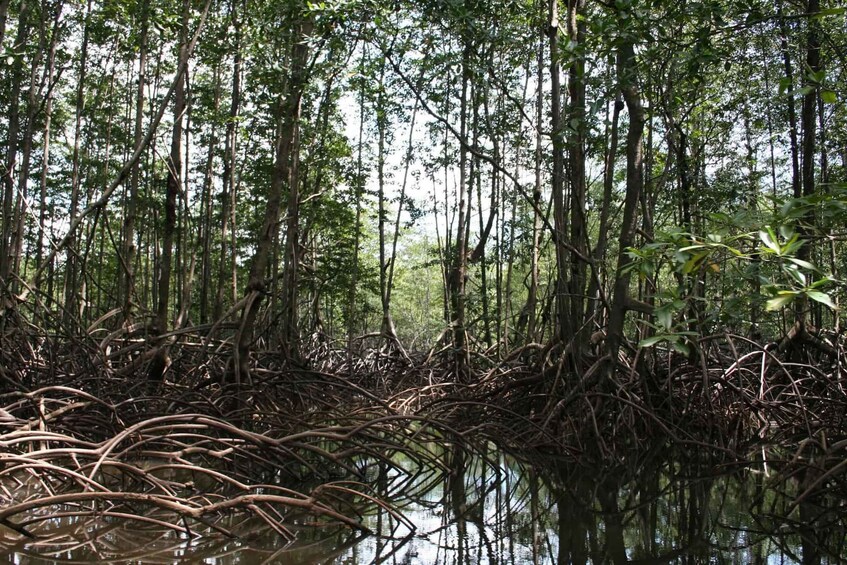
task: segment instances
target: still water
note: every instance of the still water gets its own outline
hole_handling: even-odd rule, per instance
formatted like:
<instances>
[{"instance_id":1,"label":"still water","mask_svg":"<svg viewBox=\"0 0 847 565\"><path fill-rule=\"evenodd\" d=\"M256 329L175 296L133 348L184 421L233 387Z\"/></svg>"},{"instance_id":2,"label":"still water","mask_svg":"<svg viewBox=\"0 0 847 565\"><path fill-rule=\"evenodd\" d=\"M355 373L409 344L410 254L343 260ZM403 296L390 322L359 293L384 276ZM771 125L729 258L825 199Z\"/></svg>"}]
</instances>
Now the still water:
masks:
<instances>
[{"instance_id":1,"label":"still water","mask_svg":"<svg viewBox=\"0 0 847 565\"><path fill-rule=\"evenodd\" d=\"M25 564L62 563L190 563L227 564L257 563L394 564L713 563L838 563L847 560L847 501L837 482L821 482L809 493L809 471L787 472L773 453L762 451L744 466L715 461L693 453L680 453L658 448L597 469L551 457L540 465L530 466L492 448L470 453L452 447L436 446L444 466L416 472L411 480L393 475L375 462L366 469L365 477L391 506L365 500L349 501L372 536L325 524L317 528L308 516L285 516L286 531L274 531L258 519L230 516L218 524L236 537L227 537L208 527L193 539L150 524L57 518L43 523L38 540L23 540L0 526L0 562Z\"/></svg>"}]
</instances>

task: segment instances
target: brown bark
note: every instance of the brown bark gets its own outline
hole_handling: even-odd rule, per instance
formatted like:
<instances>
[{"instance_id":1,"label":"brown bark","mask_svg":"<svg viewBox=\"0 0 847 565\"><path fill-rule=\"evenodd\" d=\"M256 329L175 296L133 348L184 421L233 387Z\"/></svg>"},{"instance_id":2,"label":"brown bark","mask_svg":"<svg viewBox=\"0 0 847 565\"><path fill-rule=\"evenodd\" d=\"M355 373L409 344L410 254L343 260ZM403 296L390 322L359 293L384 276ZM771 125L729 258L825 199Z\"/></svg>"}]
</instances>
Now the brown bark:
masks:
<instances>
[{"instance_id":1,"label":"brown bark","mask_svg":"<svg viewBox=\"0 0 847 565\"><path fill-rule=\"evenodd\" d=\"M614 173L618 147L618 129L620 113L624 103L619 92L613 103L611 123L609 127L609 138L604 168L603 185L603 203L601 208L598 229L598 239L592 255L596 265L601 264L605 258L608 241L609 222L613 203ZM593 313L594 319L599 318L602 302L601 298L604 291L600 273L596 277L592 278L587 295L594 302Z\"/></svg>"},{"instance_id":2,"label":"brown bark","mask_svg":"<svg viewBox=\"0 0 847 565\"><path fill-rule=\"evenodd\" d=\"M12 95L8 111L7 153L3 175L3 215L2 238L0 242L0 284L10 293L14 292L12 277L15 261L15 233L19 220L15 197L18 188L15 177L20 139L20 96ZM29 2L23 0L21 4L17 31L15 41L15 51L21 51L28 40L30 31L29 16ZM10 93L20 93L23 76L23 54L19 53L14 58L14 62L11 67L11 80Z\"/></svg>"},{"instance_id":3,"label":"brown bark","mask_svg":"<svg viewBox=\"0 0 847 565\"><path fill-rule=\"evenodd\" d=\"M227 268L229 257L234 261L234 256L230 257L228 241L230 234L236 193L235 170L237 158L237 124L241 103L241 83L242 63L241 42L242 36L239 9L244 6L240 0L232 3L231 21L233 30L234 42L233 48L234 52L230 106L226 127L222 177L221 206L221 233L217 281L217 290L214 302L212 318L219 321L223 313L225 289L229 286L234 295L234 281L229 285ZM234 232L231 237L235 237Z\"/></svg>"},{"instance_id":4,"label":"brown bark","mask_svg":"<svg viewBox=\"0 0 847 565\"><path fill-rule=\"evenodd\" d=\"M156 331L162 333L167 331L170 300L171 270L176 223L176 210L177 198L181 191L183 118L186 110L185 85L185 72L177 83L174 95L174 119L166 185L165 212L161 254L159 264L158 287L158 295L156 315ZM183 5L183 25L180 35L179 59L181 67L186 64L187 54L185 41L186 35L188 2Z\"/></svg>"},{"instance_id":5,"label":"brown bark","mask_svg":"<svg viewBox=\"0 0 847 565\"><path fill-rule=\"evenodd\" d=\"M48 204L47 199L47 190L51 143L51 128L53 108L53 86L56 75L56 48L58 40L58 27L61 11L61 6L56 12L49 51L46 73L47 96L44 107L45 119L43 131L41 172L39 184L39 214L38 231L36 247L36 268L42 262ZM48 292L46 296L46 308L50 310L52 299L52 293ZM35 279L35 288L41 288L41 275Z\"/></svg>"},{"instance_id":6,"label":"brown bark","mask_svg":"<svg viewBox=\"0 0 847 565\"><path fill-rule=\"evenodd\" d=\"M571 0L568 2L567 31L571 44L577 46L568 72L569 112L570 131L568 142L568 158L570 170L570 242L573 249L570 255L569 308L568 316L570 323L568 339L572 340L572 351L575 357L579 357L590 336L590 328L584 323L587 265L583 259L588 256L586 224L586 179L585 156L586 121L585 99L586 95L584 55L580 55L585 39L585 18L580 17L586 0Z\"/></svg>"},{"instance_id":7,"label":"brown bark","mask_svg":"<svg viewBox=\"0 0 847 565\"><path fill-rule=\"evenodd\" d=\"M624 38L620 43L617 53L617 71L620 90L626 104L629 116L629 123L626 152L627 160L625 197L621 229L618 244L618 256L612 303L610 309L606 345L610 366L614 369L622 340L629 293L630 274L628 266L631 261L626 252L633 245L636 223L636 214L641 192L643 188L643 149L642 145L645 120L638 83L638 67L632 41Z\"/></svg>"},{"instance_id":8,"label":"brown bark","mask_svg":"<svg viewBox=\"0 0 847 565\"><path fill-rule=\"evenodd\" d=\"M470 61L471 45L466 41L462 57L462 86L460 104L460 137L461 141L459 171L458 201L458 213L456 231L456 243L453 258L453 265L450 279L451 321L455 359L455 369L458 379L467 377L469 361L467 343L465 312L466 306L465 283L467 271L467 229L468 215L466 194L470 188L467 171L468 164L467 137L468 92L470 84Z\"/></svg>"},{"instance_id":9,"label":"brown bark","mask_svg":"<svg viewBox=\"0 0 847 565\"><path fill-rule=\"evenodd\" d=\"M249 360L249 350L259 309L266 286L265 277L273 241L279 230L281 204L284 185L288 188L288 217L286 235L286 261L283 274L285 293L282 306L281 333L283 353L292 360L299 356L299 348L297 327L299 243L299 197L297 168L299 149L299 122L301 110L301 101L307 80L308 39L314 26L311 21L298 15L298 21L294 22L295 33L290 50L289 74L287 88L281 110L281 136L277 146L273 177L270 185L263 223L259 233L256 251L253 258L241 321L237 334L233 368L236 386L250 381Z\"/></svg>"},{"instance_id":10,"label":"brown bark","mask_svg":"<svg viewBox=\"0 0 847 565\"><path fill-rule=\"evenodd\" d=\"M801 152L801 166L802 196L807 197L815 194L816 172L816 141L817 127L816 112L820 85L810 76L820 72L822 67L820 53L821 49L820 22L815 16L820 10L820 0L807 0L806 11L809 16L806 43L806 60L807 78L804 82L806 89L802 102L801 115L802 139ZM810 303L804 295L795 304L795 321L802 325L806 323ZM815 221L814 214L810 213L798 223L799 233L807 236L809 231L803 224L814 225ZM798 258L807 261L811 261L811 241L807 241L798 251ZM816 302L813 308L816 313L816 318L821 318L819 307Z\"/></svg>"},{"instance_id":11,"label":"brown bark","mask_svg":"<svg viewBox=\"0 0 847 565\"><path fill-rule=\"evenodd\" d=\"M137 215L138 211L140 174L139 166L137 162L132 169L129 180L128 195L126 203L124 221L124 245L122 262L124 283L121 290L123 299L123 312L124 320L127 325L132 324L133 312L133 299L135 292L135 266L136 248L135 244ZM139 65L134 122L134 146L139 146L144 136L144 125L145 93L147 74L148 0L143 0L140 9L140 25L138 65ZM83 103L82 82L80 82L78 93L78 105ZM75 169L78 165L78 140L75 149ZM79 129L79 116L77 116L77 127ZM84 59L80 62L84 70ZM85 41L89 37L86 32Z\"/></svg>"},{"instance_id":12,"label":"brown bark","mask_svg":"<svg viewBox=\"0 0 847 565\"><path fill-rule=\"evenodd\" d=\"M548 8L548 29L550 60L551 90L551 131L553 146L552 196L554 221L554 237L556 260L554 335L557 340L565 343L572 334L569 317L567 296L568 290L567 274L569 262L568 248L563 245L568 229L566 216L564 188L565 181L564 160L565 145L564 140L565 133L562 124L561 93L561 70L558 62L560 57L558 40L559 30L558 0L550 0Z\"/></svg>"}]
</instances>

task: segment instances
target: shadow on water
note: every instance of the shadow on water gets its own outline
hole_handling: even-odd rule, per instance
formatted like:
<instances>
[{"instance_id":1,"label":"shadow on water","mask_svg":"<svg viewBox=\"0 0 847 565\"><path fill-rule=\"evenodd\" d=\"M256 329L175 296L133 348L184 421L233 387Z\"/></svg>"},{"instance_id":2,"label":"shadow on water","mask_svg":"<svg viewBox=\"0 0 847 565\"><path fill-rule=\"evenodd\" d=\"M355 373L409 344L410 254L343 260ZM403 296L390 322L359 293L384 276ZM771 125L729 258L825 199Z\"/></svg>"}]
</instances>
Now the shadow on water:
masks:
<instances>
[{"instance_id":1,"label":"shadow on water","mask_svg":"<svg viewBox=\"0 0 847 565\"><path fill-rule=\"evenodd\" d=\"M274 530L254 516L230 515L189 537L156 524L154 514L147 523L73 517L73 509L50 520L39 520L38 541L22 539L6 529L0 539L8 554L1 562L28 564L43 563L115 562L164 563L184 561L224 564L244 563L425 564L680 563L791 563L816 564L841 562L847 555L845 501L810 467L792 474L772 475L764 459L744 466L725 464L697 453L672 453L663 446L604 468L589 468L576 462L549 460L533 467L489 446L471 452L461 445L433 443L415 448L429 450L428 458L441 464L416 471L412 482L397 473L409 455L394 453L387 459L362 460L362 476L373 488L372 500L344 490L342 481L335 485L339 507L348 507L373 534L352 533L344 526L313 528L310 515L286 515L284 532ZM378 500L392 501L390 508Z\"/></svg>"}]
</instances>

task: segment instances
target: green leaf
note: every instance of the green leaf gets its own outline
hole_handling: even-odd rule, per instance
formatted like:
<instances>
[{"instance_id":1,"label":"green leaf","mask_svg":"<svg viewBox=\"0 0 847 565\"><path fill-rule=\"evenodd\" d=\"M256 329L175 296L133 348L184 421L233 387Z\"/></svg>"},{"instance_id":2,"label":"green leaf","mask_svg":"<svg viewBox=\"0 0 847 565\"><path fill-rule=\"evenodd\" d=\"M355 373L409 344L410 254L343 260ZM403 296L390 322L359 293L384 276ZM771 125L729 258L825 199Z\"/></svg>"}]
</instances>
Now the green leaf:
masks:
<instances>
[{"instance_id":1,"label":"green leaf","mask_svg":"<svg viewBox=\"0 0 847 565\"><path fill-rule=\"evenodd\" d=\"M800 240L798 234L794 234L782 247L781 252L782 255L787 255L795 253L804 245L804 241Z\"/></svg>"},{"instance_id":2,"label":"green leaf","mask_svg":"<svg viewBox=\"0 0 847 565\"><path fill-rule=\"evenodd\" d=\"M759 237L763 244L770 250L774 253L778 255L781 253L781 248L775 240L774 234L770 228L768 228L767 231L761 230L759 232Z\"/></svg>"},{"instance_id":3,"label":"green leaf","mask_svg":"<svg viewBox=\"0 0 847 565\"><path fill-rule=\"evenodd\" d=\"M787 77L785 77L779 80L779 95L785 94L792 85L792 81Z\"/></svg>"},{"instance_id":4,"label":"green leaf","mask_svg":"<svg viewBox=\"0 0 847 565\"><path fill-rule=\"evenodd\" d=\"M807 74L807 78L814 84L820 84L825 80L826 76L826 70L813 71L809 70Z\"/></svg>"},{"instance_id":5,"label":"green leaf","mask_svg":"<svg viewBox=\"0 0 847 565\"><path fill-rule=\"evenodd\" d=\"M667 340L667 336L663 335L657 335L641 340L637 346L644 348L650 347L660 342Z\"/></svg>"},{"instance_id":6,"label":"green leaf","mask_svg":"<svg viewBox=\"0 0 847 565\"><path fill-rule=\"evenodd\" d=\"M795 299L797 293L792 292L786 293L770 299L766 303L766 311L776 311L786 306Z\"/></svg>"},{"instance_id":7,"label":"green leaf","mask_svg":"<svg viewBox=\"0 0 847 565\"><path fill-rule=\"evenodd\" d=\"M787 259L796 265L805 269L816 272L818 271L817 267L810 262L793 257L788 257Z\"/></svg>"},{"instance_id":8,"label":"green leaf","mask_svg":"<svg viewBox=\"0 0 847 565\"><path fill-rule=\"evenodd\" d=\"M842 7L840 8L832 8L821 10L811 16L812 19L819 19L827 16L838 15L844 14L847 10L847 8Z\"/></svg>"},{"instance_id":9,"label":"green leaf","mask_svg":"<svg viewBox=\"0 0 847 565\"><path fill-rule=\"evenodd\" d=\"M813 282L810 286L810 288L815 289L819 288L828 284L835 281L831 276L827 276L823 278Z\"/></svg>"},{"instance_id":10,"label":"green leaf","mask_svg":"<svg viewBox=\"0 0 847 565\"><path fill-rule=\"evenodd\" d=\"M682 274L689 274L696 269L697 269L702 262L707 256L709 252L702 252L692 256L682 267Z\"/></svg>"},{"instance_id":11,"label":"green leaf","mask_svg":"<svg viewBox=\"0 0 847 565\"><path fill-rule=\"evenodd\" d=\"M795 234L794 227L787 225L780 225L779 230L780 236L781 234L784 239L788 240L793 238Z\"/></svg>"},{"instance_id":12,"label":"green leaf","mask_svg":"<svg viewBox=\"0 0 847 565\"><path fill-rule=\"evenodd\" d=\"M809 290L805 292L809 298L825 305L834 310L838 309L832 300L829 295L823 292L814 290Z\"/></svg>"},{"instance_id":13,"label":"green leaf","mask_svg":"<svg viewBox=\"0 0 847 565\"><path fill-rule=\"evenodd\" d=\"M674 350L681 354L686 356L690 354L690 348L685 344L679 341L672 341L671 344Z\"/></svg>"},{"instance_id":14,"label":"green leaf","mask_svg":"<svg viewBox=\"0 0 847 565\"><path fill-rule=\"evenodd\" d=\"M657 320L662 328L666 331L670 330L672 326L673 320L672 312L667 308L660 308L655 311L655 315Z\"/></svg>"},{"instance_id":15,"label":"green leaf","mask_svg":"<svg viewBox=\"0 0 847 565\"><path fill-rule=\"evenodd\" d=\"M837 101L837 97L835 92L831 90L822 90L820 93L821 99L824 103L829 104L835 104Z\"/></svg>"},{"instance_id":16,"label":"green leaf","mask_svg":"<svg viewBox=\"0 0 847 565\"><path fill-rule=\"evenodd\" d=\"M785 265L784 269L799 285L805 287L806 285L806 277L799 269L796 265Z\"/></svg>"},{"instance_id":17,"label":"green leaf","mask_svg":"<svg viewBox=\"0 0 847 565\"><path fill-rule=\"evenodd\" d=\"M815 90L815 86L806 86L799 88L789 94L789 95L799 97L809 94Z\"/></svg>"}]
</instances>

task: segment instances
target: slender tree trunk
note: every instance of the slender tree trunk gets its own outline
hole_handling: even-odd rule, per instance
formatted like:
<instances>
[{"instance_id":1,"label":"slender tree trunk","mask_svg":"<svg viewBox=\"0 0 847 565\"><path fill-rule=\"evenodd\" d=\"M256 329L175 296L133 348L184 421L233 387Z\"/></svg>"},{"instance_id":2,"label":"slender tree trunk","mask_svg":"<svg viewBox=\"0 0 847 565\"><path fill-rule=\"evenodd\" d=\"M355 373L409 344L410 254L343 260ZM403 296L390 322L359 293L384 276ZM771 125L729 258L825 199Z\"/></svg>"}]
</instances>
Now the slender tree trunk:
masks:
<instances>
[{"instance_id":1,"label":"slender tree trunk","mask_svg":"<svg viewBox=\"0 0 847 565\"><path fill-rule=\"evenodd\" d=\"M575 55L569 69L568 89L569 93L569 113L570 133L568 137L568 151L570 174L570 241L572 248L570 259L569 296L570 308L568 314L572 333L566 337L573 340L572 353L578 362L590 334L588 325L584 323L585 319L585 300L587 265L584 258L588 257L586 222L586 181L585 158L586 118L585 100L586 96L584 47L586 21L582 14L585 0L569 0L567 30L571 45L575 45Z\"/></svg>"},{"instance_id":2,"label":"slender tree trunk","mask_svg":"<svg viewBox=\"0 0 847 565\"><path fill-rule=\"evenodd\" d=\"M496 168L492 167L491 174L490 198L488 218L486 220L483 214L482 198L482 175L481 177L479 158L475 156L477 175L476 184L477 190L479 229L479 241L471 255L471 261L480 261L480 288L482 307L483 336L488 349L493 345L491 326L491 318L487 266L487 256L485 248L497 215L497 195L499 188L499 174ZM501 159L499 134L496 129L491 127L491 119L488 106L488 93L485 89L482 95L487 127L491 132L491 142L493 146L493 160L500 166ZM474 121L478 123L478 110L474 111ZM474 149L480 145L475 133ZM473 128L478 132L478 124Z\"/></svg>"},{"instance_id":3,"label":"slender tree trunk","mask_svg":"<svg viewBox=\"0 0 847 565\"><path fill-rule=\"evenodd\" d=\"M827 149L828 138L824 110L824 103L820 96L818 96L818 120L820 132L820 174L821 188L829 194L831 178L830 180L829 159ZM836 237L829 237L828 253L830 266L830 272L834 280L838 280L838 266L836 258ZM840 308L831 311L832 321L831 329L838 334L840 328L839 323L839 318ZM818 320L816 324L818 328L823 328L823 320ZM838 307L839 305L839 297L836 295L833 300ZM832 235L831 232L826 235Z\"/></svg>"},{"instance_id":4,"label":"slender tree trunk","mask_svg":"<svg viewBox=\"0 0 847 565\"><path fill-rule=\"evenodd\" d=\"M802 141L802 158L801 162L802 192L803 196L808 197L815 194L816 154L816 112L818 100L819 84L812 77L820 72L822 68L820 53L821 49L821 40L820 21L816 16L820 10L820 0L807 0L806 9L808 26L806 42L806 62L805 66L807 79L805 80L806 92L803 97L801 113ZM802 326L808 322L806 315L811 306L814 322L819 322L821 316L819 303L810 304L804 294L795 305L795 321ZM809 262L812 257L811 240L807 241L798 251L798 258ZM801 235L808 235L803 223L814 225L816 221L812 212L798 224Z\"/></svg>"},{"instance_id":5,"label":"slender tree trunk","mask_svg":"<svg viewBox=\"0 0 847 565\"><path fill-rule=\"evenodd\" d=\"M235 172L237 157L237 124L241 103L241 87L242 61L241 44L242 36L239 9L244 7L243 0L236 0L232 5L231 20L234 38L234 54L229 114L226 124L225 147L223 160L221 202L221 233L217 280L217 287L212 316L214 320L219 320L223 313L225 290L229 287L233 296L235 292L235 277L228 277L227 265L232 263L232 270L235 271L234 253L228 253L231 221L234 214L236 189ZM232 233L233 247L236 234Z\"/></svg>"},{"instance_id":6,"label":"slender tree trunk","mask_svg":"<svg viewBox=\"0 0 847 565\"><path fill-rule=\"evenodd\" d=\"M623 213L618 244L618 256L612 303L610 308L606 348L611 370L616 367L618 354L623 338L624 325L629 299L630 272L628 266L631 260L627 254L627 249L633 245L635 233L637 208L643 186L643 149L642 145L645 120L638 83L638 68L632 39L622 39L617 49L617 71L620 90L629 113L629 126L627 136L627 150L626 188Z\"/></svg>"},{"instance_id":7,"label":"slender tree trunk","mask_svg":"<svg viewBox=\"0 0 847 565\"><path fill-rule=\"evenodd\" d=\"M46 53L54 51L57 38L63 4L59 3L55 8L56 12L52 13L43 5L38 12L38 43L35 54L30 64L29 84L27 96L27 109L22 138L21 161L19 168L15 209L17 223L13 233L13 272L22 278L26 278L27 264L24 260L23 248L26 237L26 223L30 210L29 186L32 154L35 142L36 118L41 111L43 102L40 98L42 92L50 90L46 71L40 68ZM16 279L12 284L13 293L17 293L18 283ZM48 22L53 21L52 29L48 31Z\"/></svg>"},{"instance_id":8,"label":"slender tree trunk","mask_svg":"<svg viewBox=\"0 0 847 565\"><path fill-rule=\"evenodd\" d=\"M165 213L158 273L156 314L154 334L163 334L169 330L172 266L177 225L177 198L182 192L183 156L183 122L187 110L186 87L188 73L187 69L178 78L174 92L174 118L166 184ZM180 68L186 67L188 58L188 25L190 9L190 0L183 0L182 15L182 23L179 36L179 52L178 59ZM163 374L170 362L166 345L161 343L149 366L148 377L151 382L163 379ZM176 277L178 287L180 277Z\"/></svg>"},{"instance_id":9,"label":"slender tree trunk","mask_svg":"<svg viewBox=\"0 0 847 565\"><path fill-rule=\"evenodd\" d=\"M605 160L603 180L603 202L601 207L598 228L598 238L592 256L596 266L603 263L605 259L608 241L608 235L611 211L613 203L614 175L618 146L618 128L620 112L624 105L621 95L618 93L613 103L612 115ZM596 277L592 278L587 295L594 301L593 316L598 323L603 304L601 298L604 288L605 278L598 268Z\"/></svg>"},{"instance_id":10,"label":"slender tree trunk","mask_svg":"<svg viewBox=\"0 0 847 565\"><path fill-rule=\"evenodd\" d=\"M381 61L377 89L376 108L375 108L377 131L377 194L378 218L379 273L380 295L382 312L381 327L380 332L388 344L395 345L398 341L390 309L389 270L391 268L387 257L385 225L387 221L388 212L385 206L385 184L386 146L386 136L389 125L388 109L385 94L385 77L386 61L384 56ZM402 209L402 201L398 208Z\"/></svg>"},{"instance_id":11,"label":"slender tree trunk","mask_svg":"<svg viewBox=\"0 0 847 565\"><path fill-rule=\"evenodd\" d=\"M276 156L263 223L259 233L256 251L253 258L242 317L236 337L236 346L233 359L236 385L250 381L249 362L249 349L257 316L266 285L265 276L274 235L279 229L281 203L284 185L288 185L289 193L287 214L286 259L283 274L283 283L285 291L281 321L281 334L283 353L292 361L299 357L299 339L297 326L299 246L299 198L297 166L299 150L299 125L302 97L307 81L308 40L313 26L312 22L298 13L292 25L295 31L290 51L289 72L287 88L281 110L282 134L276 149Z\"/></svg>"},{"instance_id":12,"label":"slender tree trunk","mask_svg":"<svg viewBox=\"0 0 847 565\"><path fill-rule=\"evenodd\" d=\"M766 107L766 119L768 138L770 171L771 175L771 188L774 204L776 206L776 199L778 195L777 186L777 179L773 123L773 107L770 97L765 101ZM771 92L769 58L765 55L763 72L764 78L764 83L766 92ZM763 42L762 51L766 50L767 43Z\"/></svg>"},{"instance_id":13,"label":"slender tree trunk","mask_svg":"<svg viewBox=\"0 0 847 565\"><path fill-rule=\"evenodd\" d=\"M537 123L535 144L534 163L533 212L533 229L530 271L530 278L526 308L528 317L527 328L527 342L535 341L537 332L537 321L539 276L539 249L542 226L540 214L542 194L542 154L543 148L542 129L544 104L542 88L537 88L536 102L535 106ZM540 86L544 81L543 42L539 41L537 53L537 81Z\"/></svg>"},{"instance_id":14,"label":"slender tree trunk","mask_svg":"<svg viewBox=\"0 0 847 565\"><path fill-rule=\"evenodd\" d=\"M122 262L123 280L122 291L124 320L127 325L132 324L135 288L136 240L136 225L139 203L140 165L136 162L130 173L123 230L124 236L124 245ZM138 83L135 104L134 129L134 146L139 147L144 136L144 127L145 93L147 77L147 53L149 0L140 0L140 24L138 66ZM82 80L78 88L78 105L83 103ZM76 144L74 154L75 169L78 165L78 146ZM87 27L83 45L87 45L88 33ZM81 63L81 74L84 73L85 59Z\"/></svg>"},{"instance_id":15,"label":"slender tree trunk","mask_svg":"<svg viewBox=\"0 0 847 565\"><path fill-rule=\"evenodd\" d=\"M792 177L792 194L796 199L802 196L799 156L796 109L793 96L785 96L786 100L789 120L789 131ZM789 30L788 25L783 13L782 1L779 1L777 15L780 26L780 48L782 53L787 91L792 92L794 88L793 69L791 62L788 41Z\"/></svg>"},{"instance_id":16,"label":"slender tree trunk","mask_svg":"<svg viewBox=\"0 0 847 565\"><path fill-rule=\"evenodd\" d=\"M200 231L198 247L202 247L202 278L200 296L199 318L201 324L206 324L209 320L209 310L210 292L212 285L212 255L211 257L213 216L212 189L214 181L215 151L219 143L218 127L216 122L212 127L207 154L201 200ZM216 65L214 69L214 92L213 107L214 115L219 115L220 105L220 67Z\"/></svg>"},{"instance_id":17,"label":"slender tree trunk","mask_svg":"<svg viewBox=\"0 0 847 565\"><path fill-rule=\"evenodd\" d=\"M43 260L43 254L48 205L47 200L47 189L50 158L51 128L53 109L53 85L56 73L55 62L56 47L58 42L58 25L61 12L61 7L57 12L54 24L48 58L46 82L48 90L44 108L45 118L43 133L39 201L39 220L36 247L36 259L35 263L36 269ZM45 306L49 312L53 297L49 291L46 295ZM35 278L35 287L40 289L42 283L41 276Z\"/></svg>"},{"instance_id":18,"label":"slender tree trunk","mask_svg":"<svg viewBox=\"0 0 847 565\"><path fill-rule=\"evenodd\" d=\"M458 214L456 230L456 241L451 279L451 300L452 316L451 321L455 359L455 368L457 379L464 380L468 377L469 363L465 314L466 302L465 287L467 268L467 236L466 224L468 215L466 194L468 190L467 136L468 92L471 75L470 62L471 44L466 40L462 57L462 80L460 104L460 136L461 140L459 170L458 197Z\"/></svg>"},{"instance_id":19,"label":"slender tree trunk","mask_svg":"<svg viewBox=\"0 0 847 565\"><path fill-rule=\"evenodd\" d=\"M177 198L181 192L182 176L182 150L183 120L186 109L185 80L187 73L183 73L182 77L177 83L174 95L174 115L167 180L161 255L159 260L158 295L156 317L156 332L161 333L167 332L169 326L168 321L169 316L171 277L177 210ZM191 6L186 0L183 4L183 25L180 32L179 57L180 66L186 65L187 51L186 43L188 12Z\"/></svg>"},{"instance_id":20,"label":"slender tree trunk","mask_svg":"<svg viewBox=\"0 0 847 565\"><path fill-rule=\"evenodd\" d=\"M3 45L3 40L4 42L8 15L8 11L10 4L10 0L0 0L0 45Z\"/></svg>"},{"instance_id":21,"label":"slender tree trunk","mask_svg":"<svg viewBox=\"0 0 847 565\"><path fill-rule=\"evenodd\" d=\"M550 58L551 92L551 131L553 147L553 164L552 195L554 222L554 238L556 257L556 268L554 334L556 340L565 344L573 332L569 318L567 295L568 291L567 275L569 260L569 254L564 244L568 230L566 217L564 188L565 182L564 159L565 144L564 139L565 133L562 123L561 94L561 71L559 63L559 25L558 0L549 0L548 29Z\"/></svg>"},{"instance_id":22,"label":"slender tree trunk","mask_svg":"<svg viewBox=\"0 0 847 565\"><path fill-rule=\"evenodd\" d=\"M285 118L286 130L280 146L284 147L285 169L277 169L280 177L288 181L288 196L285 257L282 277L284 290L281 321L281 335L283 351L287 358L293 360L300 360L299 342L300 338L298 315L299 300L300 230L300 179L299 170L301 102L307 79L306 72L308 53L306 42L311 34L313 25L311 20L301 22L300 39L294 47L292 55L292 90L288 94L289 99L293 98L295 102L289 102Z\"/></svg>"},{"instance_id":23,"label":"slender tree trunk","mask_svg":"<svg viewBox=\"0 0 847 565\"><path fill-rule=\"evenodd\" d=\"M0 284L6 292L14 292L12 276L16 259L14 255L16 246L14 234L19 222L15 196L22 187L16 185L17 162L20 139L20 96L23 74L23 50L29 38L30 27L29 18L29 0L22 0L18 20L18 27L14 44L15 56L10 71L11 79L10 92L14 93L10 100L8 112L7 150L3 180L4 186L2 240L0 244Z\"/></svg>"},{"instance_id":24,"label":"slender tree trunk","mask_svg":"<svg viewBox=\"0 0 847 565\"><path fill-rule=\"evenodd\" d=\"M451 215L450 196L450 157L448 136L449 128L445 123L443 143L444 197L444 245L441 249L444 281L444 319L445 323L452 325L454 308L452 300L453 296L454 269L452 227L453 219ZM446 72L445 77L444 115L450 115L450 101L452 97L451 86L454 79L450 74Z\"/></svg>"},{"instance_id":25,"label":"slender tree trunk","mask_svg":"<svg viewBox=\"0 0 847 565\"><path fill-rule=\"evenodd\" d=\"M397 213L395 218L391 254L389 263L386 293L388 312L387 327L390 337L405 356L406 354L398 337L390 311L391 298L394 284L394 277L397 255L397 248L400 234L401 216L406 200L409 172L413 157L415 127L419 105L419 101L416 96L411 116L409 132L404 159L404 174L400 192ZM423 72L422 68L421 77Z\"/></svg>"},{"instance_id":26,"label":"slender tree trunk","mask_svg":"<svg viewBox=\"0 0 847 565\"><path fill-rule=\"evenodd\" d=\"M748 172L747 208L754 213L758 210L759 188L756 153L754 144L749 106L745 101L743 121L745 132L746 159ZM759 278L761 259L757 253L752 253L751 265L753 278L752 297L760 297L761 285ZM758 333L759 315L760 306L753 298L750 302L750 322L749 335L752 339Z\"/></svg>"},{"instance_id":27,"label":"slender tree trunk","mask_svg":"<svg viewBox=\"0 0 847 565\"><path fill-rule=\"evenodd\" d=\"M354 197L356 208L354 231L353 260L353 270L351 274L351 282L348 291L347 318L347 346L348 360L352 369L352 359L353 343L356 331L356 308L357 288L360 271L359 257L361 233L362 197L364 189L364 175L363 156L365 113L365 97L366 85L362 80L359 86L359 126L357 148L357 160L356 179L354 185ZM364 46L360 64L360 73L363 77L368 53Z\"/></svg>"}]
</instances>

